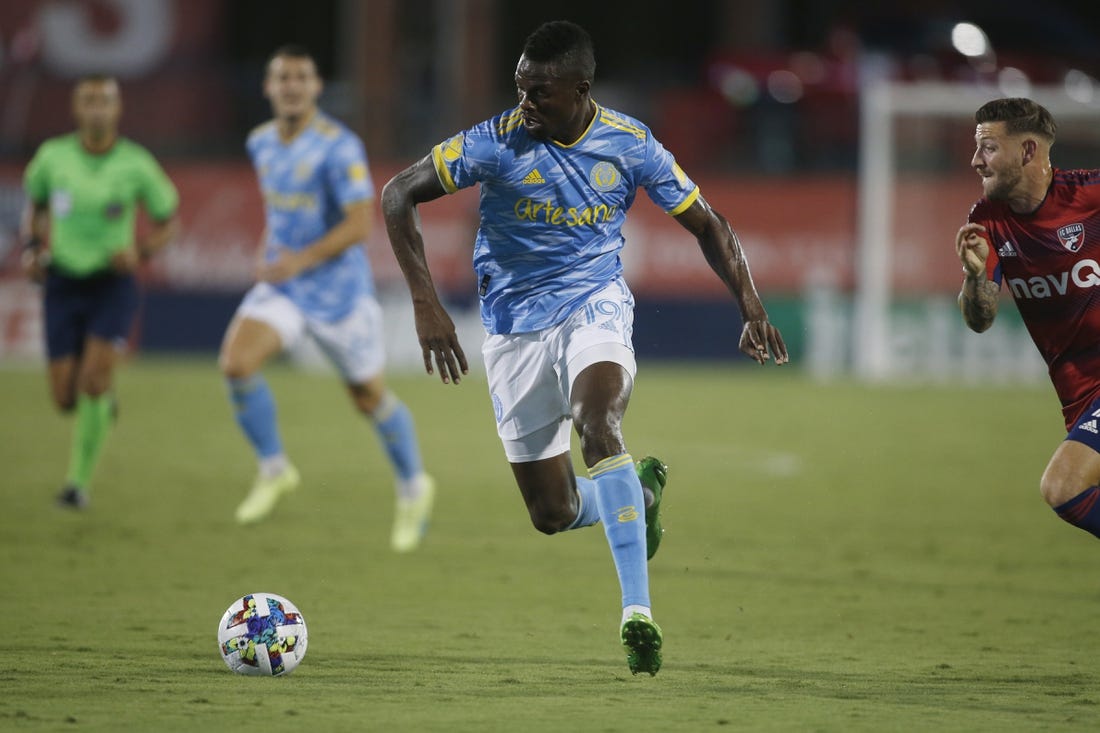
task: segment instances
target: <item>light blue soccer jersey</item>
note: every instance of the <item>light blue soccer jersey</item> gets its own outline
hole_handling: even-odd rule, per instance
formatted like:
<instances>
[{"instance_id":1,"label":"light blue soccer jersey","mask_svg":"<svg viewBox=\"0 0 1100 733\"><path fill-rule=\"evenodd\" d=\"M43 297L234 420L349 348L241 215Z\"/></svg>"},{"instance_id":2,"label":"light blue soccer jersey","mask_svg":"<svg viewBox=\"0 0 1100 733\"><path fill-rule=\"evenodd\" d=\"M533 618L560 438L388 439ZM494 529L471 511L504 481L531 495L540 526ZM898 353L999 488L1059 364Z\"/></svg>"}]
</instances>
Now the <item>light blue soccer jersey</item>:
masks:
<instances>
[{"instance_id":1,"label":"light blue soccer jersey","mask_svg":"<svg viewBox=\"0 0 1100 733\"><path fill-rule=\"evenodd\" d=\"M364 148L359 138L334 119L318 112L310 124L288 144L281 142L274 121L258 126L249 136L246 146L258 176L265 206L266 225L265 258L274 261L282 247L300 251L322 237L344 218L344 208L350 204L372 199L374 192ZM362 243L349 247L340 254L274 287L287 296L308 316L328 322L338 321L350 313L358 296L373 293L373 280Z\"/></svg>"},{"instance_id":2,"label":"light blue soccer jersey","mask_svg":"<svg viewBox=\"0 0 1100 733\"><path fill-rule=\"evenodd\" d=\"M536 331L560 323L587 298L621 275L622 225L640 186L659 207L674 215L689 209L700 191L644 125L634 119L597 105L594 119L578 141L570 145L533 139L523 126L522 111L517 107L438 144L431 152L437 173L447 193L480 183L480 227L476 237L474 260L484 326L491 335Z\"/></svg>"}]
</instances>

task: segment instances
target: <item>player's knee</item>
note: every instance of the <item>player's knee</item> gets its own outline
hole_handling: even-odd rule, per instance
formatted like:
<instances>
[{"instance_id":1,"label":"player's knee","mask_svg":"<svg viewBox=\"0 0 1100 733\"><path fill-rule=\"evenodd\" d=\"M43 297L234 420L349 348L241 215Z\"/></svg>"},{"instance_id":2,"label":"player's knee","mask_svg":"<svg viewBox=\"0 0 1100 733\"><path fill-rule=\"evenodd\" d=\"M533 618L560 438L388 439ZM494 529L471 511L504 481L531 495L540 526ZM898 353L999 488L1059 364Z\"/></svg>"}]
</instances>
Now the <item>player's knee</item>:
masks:
<instances>
[{"instance_id":1,"label":"player's knee","mask_svg":"<svg viewBox=\"0 0 1100 733\"><path fill-rule=\"evenodd\" d=\"M374 417L381 406L386 393L384 389L376 388L370 383L351 385L349 389L352 399L357 409L363 414L369 417Z\"/></svg>"},{"instance_id":2,"label":"player's knee","mask_svg":"<svg viewBox=\"0 0 1100 733\"><path fill-rule=\"evenodd\" d=\"M223 351L219 357L219 368L225 378L232 380L246 379L256 372L256 367L250 361L230 352Z\"/></svg>"},{"instance_id":3,"label":"player's knee","mask_svg":"<svg viewBox=\"0 0 1100 733\"><path fill-rule=\"evenodd\" d=\"M56 394L52 396L56 408L63 414L67 414L71 413L75 410L76 402L75 394L69 393L61 395Z\"/></svg>"},{"instance_id":4,"label":"player's knee","mask_svg":"<svg viewBox=\"0 0 1100 733\"><path fill-rule=\"evenodd\" d=\"M535 529L544 534L551 535L567 529L576 519L578 508L573 491L547 491L539 493L538 498L528 498L527 507L530 519Z\"/></svg>"},{"instance_id":5,"label":"player's knee","mask_svg":"<svg viewBox=\"0 0 1100 733\"><path fill-rule=\"evenodd\" d=\"M1079 494L1087 487L1079 486L1079 482L1071 480L1064 474L1048 469L1043 475L1040 481L1040 492L1045 502L1052 507L1061 506Z\"/></svg>"},{"instance_id":6,"label":"player's knee","mask_svg":"<svg viewBox=\"0 0 1100 733\"><path fill-rule=\"evenodd\" d=\"M529 513L532 524L536 530L547 535L552 535L567 529L576 518L576 511L569 512L568 507L556 506L558 507L539 506L541 507L529 507Z\"/></svg>"}]
</instances>

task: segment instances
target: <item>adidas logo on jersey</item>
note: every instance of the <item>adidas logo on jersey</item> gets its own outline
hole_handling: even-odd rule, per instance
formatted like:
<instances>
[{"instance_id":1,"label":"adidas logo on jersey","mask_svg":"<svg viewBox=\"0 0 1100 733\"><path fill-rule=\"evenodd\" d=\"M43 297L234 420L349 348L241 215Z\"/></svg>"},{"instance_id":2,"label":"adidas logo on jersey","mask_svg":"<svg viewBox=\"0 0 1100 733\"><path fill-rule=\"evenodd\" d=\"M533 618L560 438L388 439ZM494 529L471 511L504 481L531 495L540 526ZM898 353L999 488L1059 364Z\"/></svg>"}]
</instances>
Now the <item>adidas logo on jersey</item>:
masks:
<instances>
[{"instance_id":1,"label":"adidas logo on jersey","mask_svg":"<svg viewBox=\"0 0 1100 733\"><path fill-rule=\"evenodd\" d=\"M1011 242L1005 241L1004 245L998 249L998 255L1003 258L1006 257L1013 257L1017 256L1017 253Z\"/></svg>"},{"instance_id":2,"label":"adidas logo on jersey","mask_svg":"<svg viewBox=\"0 0 1100 733\"><path fill-rule=\"evenodd\" d=\"M523 184L542 184L547 183L537 168L530 171L524 178L522 181Z\"/></svg>"},{"instance_id":3,"label":"adidas logo on jersey","mask_svg":"<svg viewBox=\"0 0 1100 733\"><path fill-rule=\"evenodd\" d=\"M1096 434L1100 434L1100 430L1098 430L1097 419L1093 419L1086 422L1081 423L1077 428Z\"/></svg>"}]
</instances>

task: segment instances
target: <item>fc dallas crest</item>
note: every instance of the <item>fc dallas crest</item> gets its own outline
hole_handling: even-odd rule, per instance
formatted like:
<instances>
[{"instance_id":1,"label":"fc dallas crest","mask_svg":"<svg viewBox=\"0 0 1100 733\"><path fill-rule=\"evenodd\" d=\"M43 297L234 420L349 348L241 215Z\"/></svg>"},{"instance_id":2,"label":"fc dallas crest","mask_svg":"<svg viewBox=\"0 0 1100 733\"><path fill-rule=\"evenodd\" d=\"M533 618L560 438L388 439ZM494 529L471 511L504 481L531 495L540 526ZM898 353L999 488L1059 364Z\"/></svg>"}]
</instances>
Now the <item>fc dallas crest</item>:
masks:
<instances>
[{"instance_id":1,"label":"fc dallas crest","mask_svg":"<svg viewBox=\"0 0 1100 733\"><path fill-rule=\"evenodd\" d=\"M1075 223L1059 228L1057 231L1058 238L1064 247L1071 252L1077 253L1083 245L1083 238L1084 228L1082 223Z\"/></svg>"}]
</instances>

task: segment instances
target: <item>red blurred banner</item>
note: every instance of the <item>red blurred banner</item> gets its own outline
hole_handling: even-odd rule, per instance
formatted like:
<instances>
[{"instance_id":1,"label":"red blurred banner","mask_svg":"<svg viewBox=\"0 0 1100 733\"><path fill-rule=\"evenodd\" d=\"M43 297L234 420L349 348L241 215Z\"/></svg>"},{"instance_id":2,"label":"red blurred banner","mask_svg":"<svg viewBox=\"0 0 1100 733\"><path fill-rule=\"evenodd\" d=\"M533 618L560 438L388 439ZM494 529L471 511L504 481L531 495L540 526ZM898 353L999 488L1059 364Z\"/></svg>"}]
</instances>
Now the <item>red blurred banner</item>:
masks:
<instances>
[{"instance_id":1,"label":"red blurred banner","mask_svg":"<svg viewBox=\"0 0 1100 733\"><path fill-rule=\"evenodd\" d=\"M225 4L219 0L22 0L0 3L0 43L6 51L0 69L0 140L12 149L20 149L71 129L70 98L73 80L87 72L109 73L122 80L126 132L151 147L221 135L231 124L230 79L222 65Z\"/></svg>"},{"instance_id":2,"label":"red blurred banner","mask_svg":"<svg viewBox=\"0 0 1100 733\"><path fill-rule=\"evenodd\" d=\"M762 292L799 293L815 283L847 292L853 288L856 259L855 184L849 177L759 181L700 181L704 198L730 221L747 253L755 281ZM166 170L180 191L181 237L148 266L147 279L150 285L180 289L211 290L243 290L251 283L256 251L263 229L262 204L252 167L243 162L215 164L167 164ZM893 251L895 288L901 292L948 292L958 288L958 271L952 240L980 189L974 181L902 182L895 202L895 242L882 243ZM639 295L683 298L721 296L725 287L709 269L692 236L642 194L627 217L624 265L631 288ZM471 249L477 225L477 193L472 188L421 206L421 217L430 264L438 287L453 294L472 290ZM402 281L378 212L367 246L376 278L383 286ZM22 168L0 165L0 184L11 190L19 185ZM375 168L375 183L379 188L397 169Z\"/></svg>"}]
</instances>

